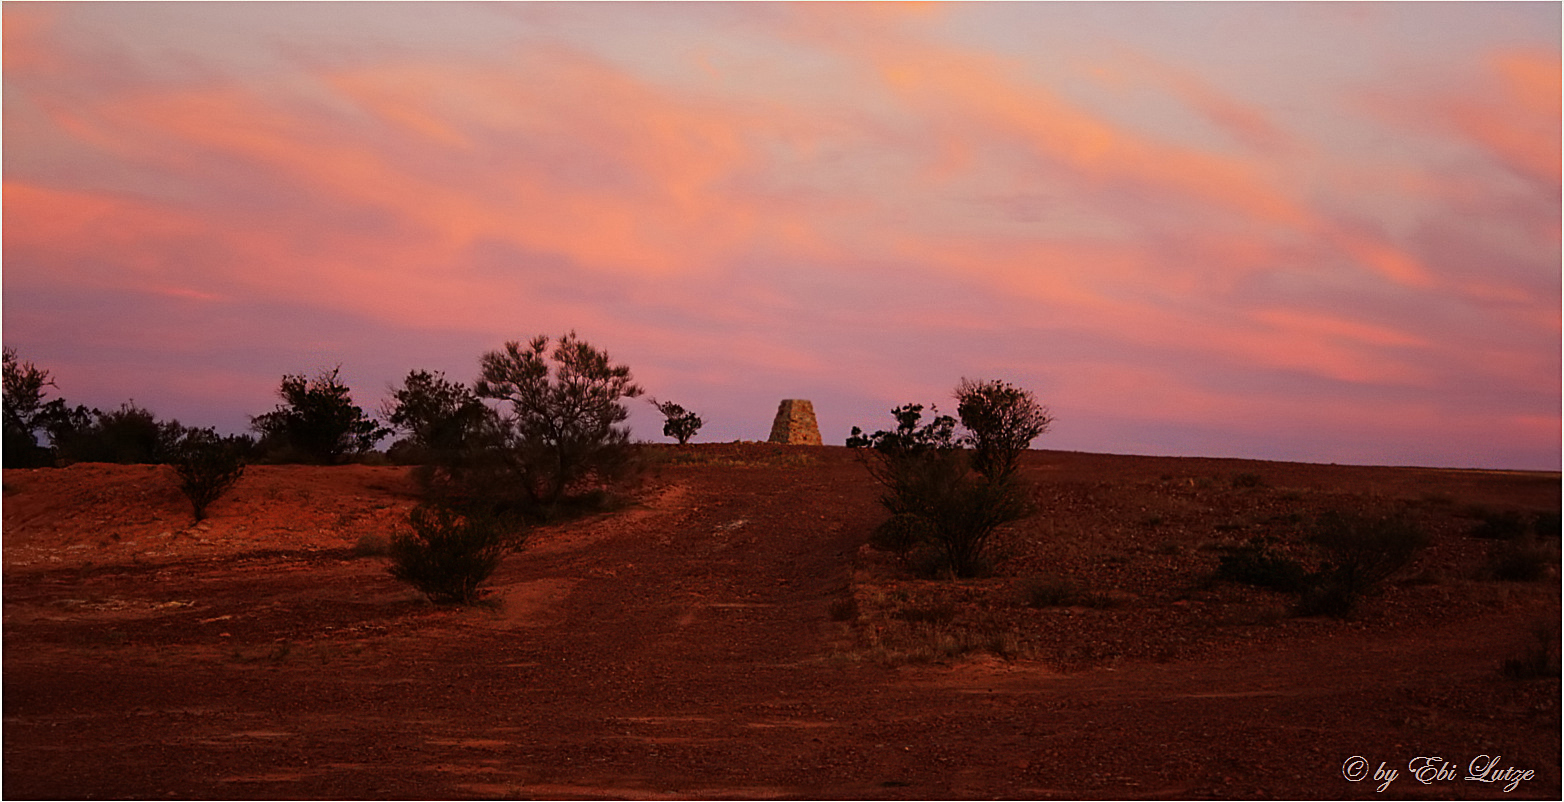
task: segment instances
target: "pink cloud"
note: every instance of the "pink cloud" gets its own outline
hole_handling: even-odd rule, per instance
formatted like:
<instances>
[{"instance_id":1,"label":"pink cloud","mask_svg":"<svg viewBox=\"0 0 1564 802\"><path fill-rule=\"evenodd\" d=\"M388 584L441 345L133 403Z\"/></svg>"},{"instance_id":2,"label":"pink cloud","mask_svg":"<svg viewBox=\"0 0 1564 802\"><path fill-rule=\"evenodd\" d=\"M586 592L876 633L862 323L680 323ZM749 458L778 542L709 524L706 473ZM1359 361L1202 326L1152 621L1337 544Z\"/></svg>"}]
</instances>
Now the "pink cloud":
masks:
<instances>
[{"instance_id":1,"label":"pink cloud","mask_svg":"<svg viewBox=\"0 0 1564 802\"><path fill-rule=\"evenodd\" d=\"M52 72L58 69L64 62L56 48L49 42L59 15L59 8L41 4L11 4L3 8L3 51L4 67L6 71Z\"/></svg>"},{"instance_id":2,"label":"pink cloud","mask_svg":"<svg viewBox=\"0 0 1564 802\"><path fill-rule=\"evenodd\" d=\"M490 57L416 51L313 62L279 80L107 81L59 97L32 88L26 52L14 76L55 127L46 132L137 179L8 174L5 189L9 286L104 287L190 304L275 303L409 331L463 331L501 339L575 328L661 380L728 394L771 393L764 383L854 388L892 403L933 399L966 372L1057 382L1064 405L1190 427L1221 418L1261 431L1279 416L1325 427L1334 414L1349 430L1438 425L1451 401L1364 403L1371 392L1435 395L1472 375L1521 392L1557 393L1557 371L1536 332L1559 330L1556 283L1531 275L1550 247L1545 223L1498 234L1459 221L1544 219L1534 198L1497 202L1489 174L1440 175L1423 160L1381 167L1349 151L1329 153L1195 70L1137 61L1126 72L1226 135L1197 147L1094 111L1028 65L944 44L930 19L952 8L804 5L749 11L785 28L811 66L738 82L719 51L703 72L651 74L561 43ZM1503 56L1490 61L1496 108L1524 114L1483 121L1457 92L1425 99L1441 116L1439 130L1538 180L1559 174L1530 121L1557 111L1557 59ZM831 86L765 90L814 69L831 76ZM194 341L168 325L146 331L177 348ZM48 28L11 30L6 35L48 42ZM1314 390L1297 398L1266 383ZM328 353L342 338L309 342Z\"/></svg>"},{"instance_id":3,"label":"pink cloud","mask_svg":"<svg viewBox=\"0 0 1564 802\"><path fill-rule=\"evenodd\" d=\"M1558 53L1494 51L1478 64L1471 77L1409 94L1401 87L1382 87L1365 94L1360 104L1371 113L1397 126L1425 134L1454 135L1510 169L1536 183L1540 190L1557 199L1560 176L1560 125L1561 63Z\"/></svg>"}]
</instances>

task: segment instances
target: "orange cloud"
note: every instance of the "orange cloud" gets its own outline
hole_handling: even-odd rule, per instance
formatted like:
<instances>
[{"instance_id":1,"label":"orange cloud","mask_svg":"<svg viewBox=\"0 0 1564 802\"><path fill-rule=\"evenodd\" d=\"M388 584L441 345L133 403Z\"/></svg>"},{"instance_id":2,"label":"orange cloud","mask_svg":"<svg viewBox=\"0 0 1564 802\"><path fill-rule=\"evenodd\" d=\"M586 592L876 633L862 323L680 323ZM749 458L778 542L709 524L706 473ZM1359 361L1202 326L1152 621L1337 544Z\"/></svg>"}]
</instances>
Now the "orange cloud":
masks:
<instances>
[{"instance_id":1,"label":"orange cloud","mask_svg":"<svg viewBox=\"0 0 1564 802\"><path fill-rule=\"evenodd\" d=\"M3 65L5 70L53 72L63 63L57 49L49 40L59 15L59 9L44 3L9 3L0 8L0 18L3 22Z\"/></svg>"},{"instance_id":2,"label":"orange cloud","mask_svg":"<svg viewBox=\"0 0 1564 802\"><path fill-rule=\"evenodd\" d=\"M6 272L27 279L72 280L86 284L120 286L129 278L118 273L122 267L133 267L136 280L166 276L178 270L166 257L166 246L198 230L199 223L176 209L152 207L144 203L106 194L57 190L17 180L5 180L3 191L6 250L49 255L48 264L30 259L11 260ZM47 274L33 275L36 270Z\"/></svg>"},{"instance_id":3,"label":"orange cloud","mask_svg":"<svg viewBox=\"0 0 1564 802\"><path fill-rule=\"evenodd\" d=\"M1489 102L1459 105L1455 111L1456 126L1493 150L1509 163L1541 180L1557 185L1561 176L1560 122L1561 116L1561 61L1557 54L1527 53L1500 53L1491 58L1491 68L1499 80L1502 97Z\"/></svg>"},{"instance_id":4,"label":"orange cloud","mask_svg":"<svg viewBox=\"0 0 1564 802\"><path fill-rule=\"evenodd\" d=\"M568 54L552 53L530 62L526 81L513 69L407 64L323 75L346 99L412 136L371 148L336 121L281 107L240 89L173 92L122 101L109 115L191 146L258 165L321 198L386 211L455 250L482 239L510 242L532 251L559 254L594 269L669 276L709 272L722 256L772 241L795 247L825 247L798 213L745 192L736 182L758 168L755 149L775 145L774 125L789 126L788 117L690 103L603 64ZM535 143L560 152L557 158L525 151ZM427 159L398 155L433 147Z\"/></svg>"},{"instance_id":5,"label":"orange cloud","mask_svg":"<svg viewBox=\"0 0 1564 802\"><path fill-rule=\"evenodd\" d=\"M942 154L960 154L994 149L979 143L1019 143L1045 160L1069 166L1087 180L1086 191L1109 192L1116 186L1142 188L1167 195L1164 206L1182 211L1200 208L1238 220L1237 229L1251 232L1265 230L1324 240L1358 265L1399 286L1428 289L1438 282L1415 255L1385 239L1346 229L1309 207L1281 184L1286 176L1270 153L1265 160L1243 158L1158 142L1072 106L1043 86L1024 83L1010 76L1020 73L987 55L918 44L892 37L840 45L872 65L888 87L924 113L943 134ZM1171 77L1167 83L1219 124L1271 150L1291 150L1293 141L1262 116L1188 78ZM942 181L967 160L945 158L933 174Z\"/></svg>"},{"instance_id":6,"label":"orange cloud","mask_svg":"<svg viewBox=\"0 0 1564 802\"><path fill-rule=\"evenodd\" d=\"M1298 337L1313 340L1327 337L1377 347L1426 347L1430 345L1427 339L1401 330L1380 325L1355 321L1339 317L1291 309L1273 308L1253 311L1249 315L1252 319L1291 333Z\"/></svg>"},{"instance_id":7,"label":"orange cloud","mask_svg":"<svg viewBox=\"0 0 1564 802\"><path fill-rule=\"evenodd\" d=\"M1133 84L1152 86L1166 91L1240 144L1272 157L1295 153L1301 146L1297 139L1274 122L1258 107L1238 100L1231 95L1223 92L1195 73L1165 61L1155 60L1143 53L1133 52L1121 48L1115 54L1113 63L1095 63L1085 68L1085 73L1105 84L1121 90Z\"/></svg>"},{"instance_id":8,"label":"orange cloud","mask_svg":"<svg viewBox=\"0 0 1564 802\"><path fill-rule=\"evenodd\" d=\"M1454 133L1491 154L1501 163L1556 193L1560 179L1561 63L1558 53L1504 51L1490 54L1483 65L1487 70L1472 81L1438 89L1410 101L1402 96L1379 93L1367 98L1364 105L1377 115L1407 128L1428 129L1431 123L1439 133Z\"/></svg>"}]
</instances>

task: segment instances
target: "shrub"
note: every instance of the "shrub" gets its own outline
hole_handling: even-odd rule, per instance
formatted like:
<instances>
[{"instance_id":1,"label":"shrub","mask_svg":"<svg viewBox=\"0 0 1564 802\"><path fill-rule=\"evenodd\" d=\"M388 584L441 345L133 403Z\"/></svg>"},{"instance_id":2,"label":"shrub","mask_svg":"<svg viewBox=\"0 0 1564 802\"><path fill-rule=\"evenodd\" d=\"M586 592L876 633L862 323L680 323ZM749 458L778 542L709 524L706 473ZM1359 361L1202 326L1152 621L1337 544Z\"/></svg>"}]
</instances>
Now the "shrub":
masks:
<instances>
[{"instance_id":1,"label":"shrub","mask_svg":"<svg viewBox=\"0 0 1564 802\"><path fill-rule=\"evenodd\" d=\"M365 533L356 542L351 551L352 556L361 558L372 557L385 557L390 555L390 541L385 535L377 533Z\"/></svg>"},{"instance_id":2,"label":"shrub","mask_svg":"<svg viewBox=\"0 0 1564 802\"><path fill-rule=\"evenodd\" d=\"M1559 551L1556 540L1551 548L1533 537L1528 536L1516 541L1495 543L1490 553L1485 572L1495 579L1505 581L1534 581L1546 576L1548 565L1560 563Z\"/></svg>"},{"instance_id":3,"label":"shrub","mask_svg":"<svg viewBox=\"0 0 1564 802\"><path fill-rule=\"evenodd\" d=\"M934 536L931 524L922 517L910 514L897 514L889 518L876 527L870 535L869 542L872 547L904 557L916 546L933 540Z\"/></svg>"},{"instance_id":4,"label":"shrub","mask_svg":"<svg viewBox=\"0 0 1564 802\"><path fill-rule=\"evenodd\" d=\"M278 393L285 403L271 412L251 418L252 428L263 437L261 446L275 460L335 464L370 450L376 442L391 433L352 402L349 389L339 378L340 366L309 379L301 375L284 375Z\"/></svg>"},{"instance_id":5,"label":"shrub","mask_svg":"<svg viewBox=\"0 0 1564 802\"><path fill-rule=\"evenodd\" d=\"M1014 475L1019 457L1033 437L1045 430L1050 420L1028 393L999 382L974 383L964 379L956 393L968 434L957 439L955 419L931 409L932 420L923 424L923 405L909 404L891 410L898 427L868 435L855 426L846 444L870 450L874 457L866 461L871 475L887 489L879 501L893 517L876 531L876 541L914 558L914 571L920 575L979 576L991 568L984 549L999 526L1026 517L1032 510L1027 490ZM935 548L909 551L922 542Z\"/></svg>"},{"instance_id":6,"label":"shrub","mask_svg":"<svg viewBox=\"0 0 1564 802\"><path fill-rule=\"evenodd\" d=\"M465 385L447 380L442 372L417 370L409 372L400 388L393 389L391 398L382 404L382 417L393 428L408 435L391 446L395 460L403 464L444 464L469 446L493 416L492 411Z\"/></svg>"},{"instance_id":7,"label":"shrub","mask_svg":"<svg viewBox=\"0 0 1564 802\"><path fill-rule=\"evenodd\" d=\"M229 490L243 476L242 444L235 438L221 438L213 429L191 429L186 431L174 448L171 464L180 481L180 489L193 505L195 521L205 520L207 507Z\"/></svg>"},{"instance_id":8,"label":"shrub","mask_svg":"<svg viewBox=\"0 0 1564 802\"><path fill-rule=\"evenodd\" d=\"M1236 473L1232 478L1232 487L1240 489L1263 487L1265 483L1261 476L1255 473L1249 472Z\"/></svg>"},{"instance_id":9,"label":"shrub","mask_svg":"<svg viewBox=\"0 0 1564 802\"><path fill-rule=\"evenodd\" d=\"M1045 608L1069 605L1080 594L1077 586L1067 580L1056 578L1030 578L1023 581L1018 589L1022 603L1032 608Z\"/></svg>"},{"instance_id":10,"label":"shrub","mask_svg":"<svg viewBox=\"0 0 1564 802\"><path fill-rule=\"evenodd\" d=\"M1410 563L1429 542L1426 533L1407 520L1397 517L1371 517L1328 512L1318 519L1311 540L1325 552L1322 566L1309 578L1309 586L1300 602L1297 612L1301 615L1322 614L1344 618L1354 610L1359 597L1374 590L1383 582Z\"/></svg>"},{"instance_id":11,"label":"shrub","mask_svg":"<svg viewBox=\"0 0 1564 802\"><path fill-rule=\"evenodd\" d=\"M538 506L552 507L577 483L589 477L605 482L627 475L636 467L628 429L620 426L629 416L620 399L638 397L644 391L632 381L629 367L613 364L607 352L594 348L571 332L560 338L551 350L548 336L534 337L524 349L517 341L508 342L503 350L486 353L481 360L481 376L474 389L479 397L510 402L513 414L502 422L490 468L500 470Z\"/></svg>"},{"instance_id":12,"label":"shrub","mask_svg":"<svg viewBox=\"0 0 1564 802\"><path fill-rule=\"evenodd\" d=\"M1304 591L1308 584L1309 572L1300 562L1284 555L1276 553L1272 548L1277 542L1267 537L1255 537L1240 546L1225 548L1226 553L1220 557L1216 575L1218 579L1291 593Z\"/></svg>"},{"instance_id":13,"label":"shrub","mask_svg":"<svg viewBox=\"0 0 1564 802\"><path fill-rule=\"evenodd\" d=\"M58 458L68 462L102 462L124 464L163 464L173 461L186 429L176 421L160 422L151 411L139 407L132 401L111 412L91 411L92 420L84 426L78 424L66 426L53 438Z\"/></svg>"},{"instance_id":14,"label":"shrub","mask_svg":"<svg viewBox=\"0 0 1564 802\"><path fill-rule=\"evenodd\" d=\"M1511 540L1521 538L1528 530L1528 523L1518 511L1495 511L1481 508L1473 511L1480 522L1468 532L1470 536L1484 539Z\"/></svg>"},{"instance_id":15,"label":"shrub","mask_svg":"<svg viewBox=\"0 0 1564 802\"><path fill-rule=\"evenodd\" d=\"M673 402L658 402L654 399L649 399L650 403L666 417L663 432L665 436L675 438L680 445L684 445L696 434L703 424L702 419L694 413Z\"/></svg>"},{"instance_id":16,"label":"shrub","mask_svg":"<svg viewBox=\"0 0 1564 802\"><path fill-rule=\"evenodd\" d=\"M1046 408L1038 404L1031 393L1001 381L974 382L963 378L955 391L961 423L970 432L966 440L973 446L972 469L994 482L1010 477L1016 469L1021 455L1035 438L1046 433L1053 420Z\"/></svg>"},{"instance_id":17,"label":"shrub","mask_svg":"<svg viewBox=\"0 0 1564 802\"><path fill-rule=\"evenodd\" d=\"M443 505L421 504L409 512L410 530L396 534L390 541L391 575L412 585L436 604L472 604L482 597L478 588L496 570L506 551L520 542L517 529L501 518L477 512L464 513Z\"/></svg>"},{"instance_id":18,"label":"shrub","mask_svg":"<svg viewBox=\"0 0 1564 802\"><path fill-rule=\"evenodd\" d=\"M859 614L859 605L855 596L850 595L833 600L828 607L828 613L831 621L844 622L855 620Z\"/></svg>"}]
</instances>

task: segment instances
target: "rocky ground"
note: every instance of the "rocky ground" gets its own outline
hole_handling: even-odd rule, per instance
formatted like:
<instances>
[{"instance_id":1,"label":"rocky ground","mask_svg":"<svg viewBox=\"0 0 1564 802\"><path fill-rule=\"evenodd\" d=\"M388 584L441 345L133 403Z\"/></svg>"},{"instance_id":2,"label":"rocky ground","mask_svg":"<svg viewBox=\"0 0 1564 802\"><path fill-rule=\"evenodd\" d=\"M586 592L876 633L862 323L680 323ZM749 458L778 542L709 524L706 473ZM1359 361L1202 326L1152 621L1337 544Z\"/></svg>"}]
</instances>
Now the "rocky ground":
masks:
<instances>
[{"instance_id":1,"label":"rocky ground","mask_svg":"<svg viewBox=\"0 0 1564 802\"><path fill-rule=\"evenodd\" d=\"M1539 541L1545 564L1538 579L1496 579L1496 557L1514 542L1473 536L1484 520L1512 512L1526 522L1560 509L1558 474L1430 470L1030 452L1024 467L1040 513L1002 532L994 577L959 581L917 579L898 558L864 545L882 515L866 469L847 448L741 444L656 448L653 472L630 509L536 530L493 578L491 606L436 608L389 576L379 550L418 499L404 468L257 466L195 527L166 467L91 465L4 473L4 793L7 798L1355 798L1559 798L1560 679L1502 670L1541 652L1556 667L1559 636L1558 540ZM1307 560L1302 537L1321 512L1398 512L1431 534L1432 546L1349 619L1293 616L1295 596L1211 579L1224 550L1265 535ZM1040 604L1038 587L1069 589Z\"/></svg>"}]
</instances>

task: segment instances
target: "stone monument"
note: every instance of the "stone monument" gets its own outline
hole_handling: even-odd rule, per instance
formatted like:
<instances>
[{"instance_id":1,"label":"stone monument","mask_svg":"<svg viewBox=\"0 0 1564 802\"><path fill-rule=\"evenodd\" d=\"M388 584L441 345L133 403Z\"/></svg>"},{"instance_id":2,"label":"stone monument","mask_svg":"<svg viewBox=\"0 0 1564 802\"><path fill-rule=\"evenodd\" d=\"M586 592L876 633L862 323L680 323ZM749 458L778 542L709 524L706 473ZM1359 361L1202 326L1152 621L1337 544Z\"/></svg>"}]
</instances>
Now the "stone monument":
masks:
<instances>
[{"instance_id":1,"label":"stone monument","mask_svg":"<svg viewBox=\"0 0 1564 802\"><path fill-rule=\"evenodd\" d=\"M776 415L768 442L795 445L823 445L812 405L810 400L788 399L781 401Z\"/></svg>"}]
</instances>

